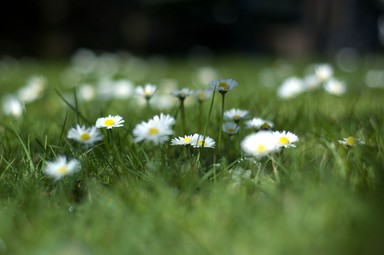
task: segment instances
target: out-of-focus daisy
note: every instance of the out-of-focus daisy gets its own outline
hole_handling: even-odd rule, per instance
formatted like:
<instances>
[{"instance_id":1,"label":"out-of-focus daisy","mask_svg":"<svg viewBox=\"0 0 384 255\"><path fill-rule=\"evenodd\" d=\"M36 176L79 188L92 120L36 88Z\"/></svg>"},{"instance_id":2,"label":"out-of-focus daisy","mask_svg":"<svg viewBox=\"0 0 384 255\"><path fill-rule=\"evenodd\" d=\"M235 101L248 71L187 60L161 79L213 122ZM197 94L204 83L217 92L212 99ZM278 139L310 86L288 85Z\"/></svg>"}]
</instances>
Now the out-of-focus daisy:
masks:
<instances>
[{"instance_id":1,"label":"out-of-focus daisy","mask_svg":"<svg viewBox=\"0 0 384 255\"><path fill-rule=\"evenodd\" d=\"M337 79L333 78L330 78L324 85L324 89L329 93L333 95L339 96L343 95L346 91L347 88L346 87L345 83Z\"/></svg>"},{"instance_id":2,"label":"out-of-focus daisy","mask_svg":"<svg viewBox=\"0 0 384 255\"><path fill-rule=\"evenodd\" d=\"M312 74L304 77L303 82L303 83L305 90L310 90L308 91L314 90L320 87L321 83L320 79L316 76L316 75Z\"/></svg>"},{"instance_id":3,"label":"out-of-focus daisy","mask_svg":"<svg viewBox=\"0 0 384 255\"><path fill-rule=\"evenodd\" d=\"M9 95L3 98L2 107L4 114L13 116L18 118L22 116L24 108L24 104L15 96Z\"/></svg>"},{"instance_id":4,"label":"out-of-focus daisy","mask_svg":"<svg viewBox=\"0 0 384 255\"><path fill-rule=\"evenodd\" d=\"M96 126L94 126L87 128L85 126L81 126L77 124L75 128L72 128L68 131L67 138L72 139L80 143L87 145L92 145L97 142L103 140L103 136L99 131Z\"/></svg>"},{"instance_id":5,"label":"out-of-focus daisy","mask_svg":"<svg viewBox=\"0 0 384 255\"><path fill-rule=\"evenodd\" d=\"M212 90L197 90L199 91L195 91L195 96L198 101L199 102L203 102L212 96L213 92Z\"/></svg>"},{"instance_id":6,"label":"out-of-focus daisy","mask_svg":"<svg viewBox=\"0 0 384 255\"><path fill-rule=\"evenodd\" d=\"M183 89L178 89L171 92L171 95L175 97L178 97L179 99L183 100L188 97L192 95L193 93L193 91L188 88L181 88Z\"/></svg>"},{"instance_id":7,"label":"out-of-focus daisy","mask_svg":"<svg viewBox=\"0 0 384 255\"><path fill-rule=\"evenodd\" d=\"M129 80L125 79L121 79L113 82L113 97L119 99L126 99L132 96L134 89L134 83Z\"/></svg>"},{"instance_id":8,"label":"out-of-focus daisy","mask_svg":"<svg viewBox=\"0 0 384 255\"><path fill-rule=\"evenodd\" d=\"M339 143L343 145L345 145L351 147L358 145L362 145L366 143L365 142L359 138L353 137L355 136L350 136L346 138L341 139L343 140L338 140Z\"/></svg>"},{"instance_id":9,"label":"out-of-focus daisy","mask_svg":"<svg viewBox=\"0 0 384 255\"><path fill-rule=\"evenodd\" d=\"M241 147L244 152L249 155L253 156L257 158L260 158L272 153L277 152L278 148L275 135L272 132L268 131L261 131L257 133L256 133L246 136L242 142L241 143Z\"/></svg>"},{"instance_id":10,"label":"out-of-focus daisy","mask_svg":"<svg viewBox=\"0 0 384 255\"><path fill-rule=\"evenodd\" d=\"M223 122L222 128L223 132L229 135L233 135L238 133L240 129L240 126L234 122L225 122L224 124Z\"/></svg>"},{"instance_id":11,"label":"out-of-focus daisy","mask_svg":"<svg viewBox=\"0 0 384 255\"><path fill-rule=\"evenodd\" d=\"M215 79L217 79L218 73L216 69L210 66L206 66L198 69L196 73L197 80L199 84L206 84Z\"/></svg>"},{"instance_id":12,"label":"out-of-focus daisy","mask_svg":"<svg viewBox=\"0 0 384 255\"><path fill-rule=\"evenodd\" d=\"M269 121L256 117L254 117L254 118L250 120L245 122L246 127L261 130L269 130L273 128L273 123Z\"/></svg>"},{"instance_id":13,"label":"out-of-focus daisy","mask_svg":"<svg viewBox=\"0 0 384 255\"><path fill-rule=\"evenodd\" d=\"M285 147L283 148L296 147L295 143L300 140L299 139L298 136L288 131L289 132L285 131L279 132L281 131L276 131L272 134L274 134L277 140L277 146L280 148Z\"/></svg>"},{"instance_id":14,"label":"out-of-focus daisy","mask_svg":"<svg viewBox=\"0 0 384 255\"><path fill-rule=\"evenodd\" d=\"M159 115L154 116L153 118L146 122L142 122L136 125L133 131L134 138L134 142L139 142L145 140L151 141L155 144L163 144L164 142L169 140L169 136L173 134L173 130L171 128L176 122L172 116L161 113L159 117Z\"/></svg>"},{"instance_id":15,"label":"out-of-focus daisy","mask_svg":"<svg viewBox=\"0 0 384 255\"><path fill-rule=\"evenodd\" d=\"M333 69L331 65L327 64L317 64L319 65L315 66L315 74L321 82L324 82L331 78L333 74Z\"/></svg>"},{"instance_id":16,"label":"out-of-focus daisy","mask_svg":"<svg viewBox=\"0 0 384 255\"><path fill-rule=\"evenodd\" d=\"M96 88L90 84L81 84L79 87L78 92L78 96L80 100L87 101L87 102L90 101L94 100L96 97Z\"/></svg>"},{"instance_id":17,"label":"out-of-focus daisy","mask_svg":"<svg viewBox=\"0 0 384 255\"><path fill-rule=\"evenodd\" d=\"M248 117L249 111L245 110L237 109L231 109L229 110L224 112L224 118L225 120L229 120L233 121L237 123L241 120L242 120L247 117Z\"/></svg>"},{"instance_id":18,"label":"out-of-focus daisy","mask_svg":"<svg viewBox=\"0 0 384 255\"><path fill-rule=\"evenodd\" d=\"M47 162L44 171L47 175L55 179L56 180L58 180L65 176L73 173L79 170L80 168L80 163L78 160L74 159L67 161L67 158L64 156L58 156L56 160L49 162Z\"/></svg>"},{"instance_id":19,"label":"out-of-focus daisy","mask_svg":"<svg viewBox=\"0 0 384 255\"><path fill-rule=\"evenodd\" d=\"M229 91L238 86L238 84L235 80L231 79L222 79L218 80L215 80L211 81L208 85L209 88L213 90L213 89L223 94L224 94Z\"/></svg>"},{"instance_id":20,"label":"out-of-focus daisy","mask_svg":"<svg viewBox=\"0 0 384 255\"><path fill-rule=\"evenodd\" d=\"M153 96L156 91L157 88L158 87L152 84L147 84L144 86L137 86L135 91L138 96L141 96L148 100Z\"/></svg>"},{"instance_id":21,"label":"out-of-focus daisy","mask_svg":"<svg viewBox=\"0 0 384 255\"><path fill-rule=\"evenodd\" d=\"M171 145L189 145L191 144L193 135L186 135L183 137L173 138L171 141Z\"/></svg>"},{"instance_id":22,"label":"out-of-focus daisy","mask_svg":"<svg viewBox=\"0 0 384 255\"><path fill-rule=\"evenodd\" d=\"M215 142L212 138L208 136L204 136L196 133L192 137L191 146L195 148L203 148L201 147L208 148L214 148L215 146Z\"/></svg>"},{"instance_id":23,"label":"out-of-focus daisy","mask_svg":"<svg viewBox=\"0 0 384 255\"><path fill-rule=\"evenodd\" d=\"M34 101L41 97L45 89L47 81L45 77L36 75L29 78L26 85L19 89L17 93L20 100L25 103L29 103Z\"/></svg>"},{"instance_id":24,"label":"out-of-focus daisy","mask_svg":"<svg viewBox=\"0 0 384 255\"><path fill-rule=\"evenodd\" d=\"M283 81L283 82L278 89L277 94L277 96L283 99L290 99L295 97L300 94L305 90L305 86L304 85L303 80L297 77L290 77Z\"/></svg>"},{"instance_id":25,"label":"out-of-focus daisy","mask_svg":"<svg viewBox=\"0 0 384 255\"><path fill-rule=\"evenodd\" d=\"M123 126L124 121L122 117L118 115L114 116L110 115L107 117L98 118L95 125L98 128L103 128L110 129Z\"/></svg>"}]
</instances>

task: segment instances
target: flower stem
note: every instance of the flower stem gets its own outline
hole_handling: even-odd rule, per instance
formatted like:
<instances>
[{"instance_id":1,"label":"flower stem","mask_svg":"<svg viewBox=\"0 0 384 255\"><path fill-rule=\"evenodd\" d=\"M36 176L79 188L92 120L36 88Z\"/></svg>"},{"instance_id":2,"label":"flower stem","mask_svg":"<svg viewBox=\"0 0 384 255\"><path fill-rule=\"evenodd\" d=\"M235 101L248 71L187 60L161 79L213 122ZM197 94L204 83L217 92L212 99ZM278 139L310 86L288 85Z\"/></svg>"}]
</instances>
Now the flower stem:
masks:
<instances>
[{"instance_id":1,"label":"flower stem","mask_svg":"<svg viewBox=\"0 0 384 255\"><path fill-rule=\"evenodd\" d=\"M219 129L218 146L217 145L218 150L220 150L221 142L222 132L222 128L224 115L224 111L225 97L225 93L222 93L222 98L221 115Z\"/></svg>"},{"instance_id":2,"label":"flower stem","mask_svg":"<svg viewBox=\"0 0 384 255\"><path fill-rule=\"evenodd\" d=\"M182 128L184 133L186 133L186 129L185 116L184 98L180 98L180 107L182 122Z\"/></svg>"}]
</instances>

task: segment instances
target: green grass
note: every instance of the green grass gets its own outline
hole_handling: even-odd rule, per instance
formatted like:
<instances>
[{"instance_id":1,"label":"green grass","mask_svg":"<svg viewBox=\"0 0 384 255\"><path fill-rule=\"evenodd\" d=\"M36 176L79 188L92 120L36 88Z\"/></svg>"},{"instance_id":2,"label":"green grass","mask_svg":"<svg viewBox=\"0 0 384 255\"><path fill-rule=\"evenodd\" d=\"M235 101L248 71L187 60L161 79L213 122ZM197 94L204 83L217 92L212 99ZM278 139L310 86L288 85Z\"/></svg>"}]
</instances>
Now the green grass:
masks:
<instances>
[{"instance_id":1,"label":"green grass","mask_svg":"<svg viewBox=\"0 0 384 255\"><path fill-rule=\"evenodd\" d=\"M143 143L133 143L132 130L134 126L161 112L138 107L132 100L97 101L72 103L75 90L62 85L62 76L66 63L23 62L0 69L0 95L14 93L33 73L46 76L49 85L42 98L26 106L25 114L19 119L1 115L0 134L0 254L268 254L378 254L382 253L384 144L382 132L384 123L384 90L367 88L364 84L364 75L377 61L367 62L356 73L344 73L336 68L336 77L347 81L349 91L342 97L331 96L322 90L305 93L287 102L276 98L276 88L286 76L294 75L303 76L305 67L316 62L312 60L276 62L270 59L255 59L239 57L213 59L210 64L218 70L220 77L236 79L240 85L226 95L225 109L238 108L249 110L252 115L273 121L276 130L288 130L298 135L300 139L296 148L288 148L277 160L278 177L273 174L271 160L267 158L258 161L242 160L238 140L234 136L226 150L202 149L197 162L198 151L167 145L159 146ZM66 138L66 131L78 123L92 125L98 118L110 114L120 114L125 120L125 127L113 129L113 143L103 142L87 150ZM166 78L175 79L183 87L194 89L205 86L196 83L192 75L203 63L177 60L167 62L166 68L148 61L150 71L145 78L132 78L136 84L156 83ZM55 182L43 174L45 162L53 160L59 154L80 160L82 167L80 172ZM206 133L217 141L221 107L220 95L216 94L211 116ZM198 132L197 103L191 103L185 107L187 128L190 133ZM234 186L230 170L237 167L251 170L253 179ZM350 135L360 137L367 144L347 150L337 141ZM271 84L266 84L260 75L268 68L272 76ZM174 136L184 135L178 115ZM175 115L177 111L177 98L175 107L163 112ZM204 106L204 120L208 117L209 101ZM243 128L240 132L240 140L251 131ZM281 74L283 64L290 65L289 72ZM123 71L116 76L131 79ZM91 77L84 77L91 82L97 82Z\"/></svg>"}]
</instances>

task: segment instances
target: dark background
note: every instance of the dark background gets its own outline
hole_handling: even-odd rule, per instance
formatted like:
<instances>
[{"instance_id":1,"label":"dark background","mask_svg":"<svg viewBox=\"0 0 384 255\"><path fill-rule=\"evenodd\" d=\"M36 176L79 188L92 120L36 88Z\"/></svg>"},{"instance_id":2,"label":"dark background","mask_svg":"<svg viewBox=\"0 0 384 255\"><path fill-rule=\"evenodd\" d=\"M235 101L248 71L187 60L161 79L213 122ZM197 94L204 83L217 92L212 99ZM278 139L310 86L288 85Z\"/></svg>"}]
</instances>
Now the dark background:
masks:
<instances>
[{"instance_id":1,"label":"dark background","mask_svg":"<svg viewBox=\"0 0 384 255\"><path fill-rule=\"evenodd\" d=\"M384 7L383 0L213 0L96 0L92 1L78 0L16 0L1 4L0 13L0 55L25 56L44 58L64 58L69 56L78 48L87 48L97 51L110 51L125 50L140 55L161 54L180 55L203 51L218 53L276 54L285 55L333 54L343 47L351 47L361 53L380 52L382 48L380 29L384 30L384 22L381 16Z\"/></svg>"}]
</instances>

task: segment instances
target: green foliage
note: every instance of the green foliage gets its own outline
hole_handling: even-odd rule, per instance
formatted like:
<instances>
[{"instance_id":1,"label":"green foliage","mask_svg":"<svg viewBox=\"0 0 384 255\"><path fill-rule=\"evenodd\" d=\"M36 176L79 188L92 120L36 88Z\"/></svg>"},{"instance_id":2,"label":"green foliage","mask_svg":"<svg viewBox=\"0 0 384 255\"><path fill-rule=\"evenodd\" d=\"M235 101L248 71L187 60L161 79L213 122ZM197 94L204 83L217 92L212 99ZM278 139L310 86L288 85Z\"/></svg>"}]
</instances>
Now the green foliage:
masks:
<instances>
[{"instance_id":1,"label":"green foliage","mask_svg":"<svg viewBox=\"0 0 384 255\"><path fill-rule=\"evenodd\" d=\"M42 98L27 105L23 116L19 119L1 114L0 136L0 254L381 254L382 211L384 144L382 133L384 108L382 103L384 90L367 88L362 83L367 67L353 74L341 72L337 75L348 81L348 92L342 97L333 96L322 90L306 92L291 100L281 100L276 97L276 88L285 77L279 76L283 66L292 64L286 76L297 75L302 76L308 61L277 64L268 60L229 57L216 59L212 64L222 77L234 78L240 85L226 94L225 109L238 108L249 110L251 115L271 120L277 130L290 130L300 137L296 148L287 148L282 153L257 160L243 156L239 145L244 136L253 132L242 125L240 135L228 138L222 133L222 148L208 149L196 149L165 144L158 146L148 143L133 143L132 130L135 125L161 112L153 108L141 107L132 99L81 101L77 99L79 82L69 89L60 79L63 75L64 66L59 64L23 63L6 70L0 69L4 78L0 80L1 96L16 91L30 75L37 73L47 77L48 86ZM199 116L198 103L191 98L185 104L186 128L190 133L200 132L212 137L217 141L222 107L219 94L214 101L203 103L203 116ZM103 129L104 141L88 148L66 138L67 131L76 124L93 125L98 118L109 114L118 114L125 119L124 127L112 130L113 137ZM172 78L192 89L205 88L206 84L198 84L190 77L199 64L173 60L162 73L149 63L150 73L145 79L134 81L140 84ZM73 175L55 181L44 175L45 162L54 160L59 154L80 160L81 170ZM339 144L338 140L351 135L366 141L363 146L347 147ZM176 116L175 136L185 136L177 111L177 98L175 106L163 112ZM271 71L274 84L267 84L262 77L266 68ZM241 176L235 179L234 171L243 174L248 170L250 177ZM84 77L88 81L97 83L95 77ZM131 79L122 72L116 76ZM198 119L209 120L201 126Z\"/></svg>"}]
</instances>

